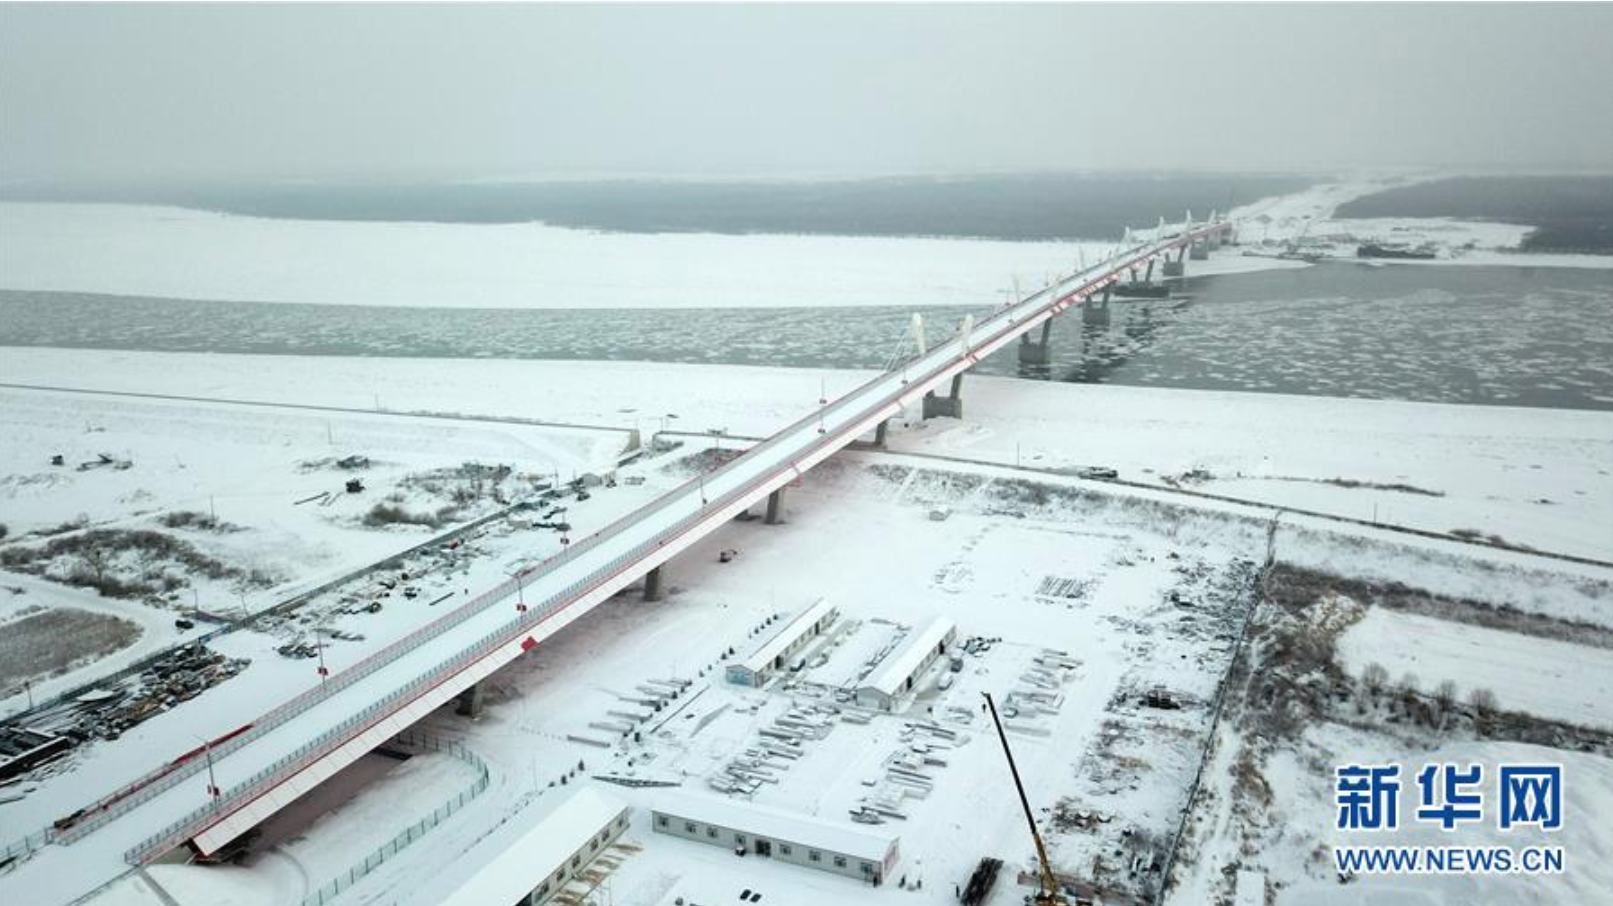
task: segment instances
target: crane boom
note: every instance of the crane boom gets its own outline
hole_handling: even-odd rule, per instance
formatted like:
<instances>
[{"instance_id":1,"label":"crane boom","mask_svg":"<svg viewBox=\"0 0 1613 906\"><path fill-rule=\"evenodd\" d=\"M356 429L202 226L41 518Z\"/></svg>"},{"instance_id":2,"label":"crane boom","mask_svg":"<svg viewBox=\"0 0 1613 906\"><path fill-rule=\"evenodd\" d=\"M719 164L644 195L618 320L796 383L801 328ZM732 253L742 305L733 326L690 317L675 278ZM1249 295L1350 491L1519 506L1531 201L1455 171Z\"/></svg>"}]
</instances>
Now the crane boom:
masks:
<instances>
[{"instance_id":1,"label":"crane boom","mask_svg":"<svg viewBox=\"0 0 1613 906\"><path fill-rule=\"evenodd\" d=\"M1062 902L1058 883L1051 868L1044 843L1038 829L1002 724L990 693L983 693L1006 757L1035 847L1039 862L1042 890L1035 898L1035 902L1041 906L1048 906Z\"/></svg>"}]
</instances>

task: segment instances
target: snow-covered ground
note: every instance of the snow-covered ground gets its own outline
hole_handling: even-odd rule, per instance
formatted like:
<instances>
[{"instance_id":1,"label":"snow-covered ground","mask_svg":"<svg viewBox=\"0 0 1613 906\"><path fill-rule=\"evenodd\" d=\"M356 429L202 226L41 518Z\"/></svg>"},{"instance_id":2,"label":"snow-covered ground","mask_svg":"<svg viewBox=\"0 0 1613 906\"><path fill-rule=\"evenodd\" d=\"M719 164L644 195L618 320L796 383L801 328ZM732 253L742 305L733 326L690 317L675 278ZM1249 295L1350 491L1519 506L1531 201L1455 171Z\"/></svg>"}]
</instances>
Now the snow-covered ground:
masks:
<instances>
[{"instance_id":1,"label":"snow-covered ground","mask_svg":"<svg viewBox=\"0 0 1613 906\"><path fill-rule=\"evenodd\" d=\"M1239 225L1239 242L1246 247L1246 254L1261 251L1274 254L1288 248L1307 254L1354 261L1358 245L1370 244L1431 247L1438 257L1429 261L1399 261L1395 263L1434 264L1509 265L1545 267L1613 268L1613 256L1520 252L1521 243L1533 230L1531 226L1450 218L1336 218L1335 213L1344 203L1388 189L1434 179L1447 174L1362 174L1327 183L1296 193L1264 199L1234 209L1232 217Z\"/></svg>"},{"instance_id":2,"label":"snow-covered ground","mask_svg":"<svg viewBox=\"0 0 1613 906\"><path fill-rule=\"evenodd\" d=\"M366 413L321 412L12 390L0 392L0 418L9 441L0 449L0 523L7 525L7 549L35 548L91 530L164 531L163 516L178 512L218 518L221 530L186 527L165 531L236 570L259 570L264 581L244 584L238 578L189 575L189 587L160 595L160 609L138 599L105 598L17 573L4 573L6 608L60 604L132 618L144 629L139 641L109 660L36 683L33 694L41 700L209 626L180 632L173 621L194 608L229 616L263 609L348 571L391 556L431 536L424 526L366 526L367 513L394 495L405 510L426 514L451 505L462 482L442 478L440 494L434 476L473 461L551 480L611 468L627 442L626 433ZM526 542L528 556L558 548L558 540L545 531ZM355 454L370 458L370 466L353 472L335 468L330 461ZM463 520L498 509L486 496L463 506ZM75 468L105 452L128 468ZM602 516L625 504L626 493L585 508ZM8 690L0 714L25 706L22 690ZM342 493L345 480L357 476L368 485L364 494ZM394 618L392 612L365 621L367 633ZM74 566L71 557L51 568L59 573ZM59 453L65 465L49 463Z\"/></svg>"},{"instance_id":3,"label":"snow-covered ground","mask_svg":"<svg viewBox=\"0 0 1613 906\"><path fill-rule=\"evenodd\" d=\"M1029 658L1044 647L1062 650L1079 663L1063 686L1063 706L1012 735L1033 803L1111 814L1111 824L1049 834L1060 869L1079 875L1129 827L1155 835L1171 828L1194 767L1209 696L1230 652L1229 627L1216 628L1217 599L1185 577L1200 570L1216 575L1233 556L1257 556L1265 543L1258 526L1216 516L1171 521L1146 510L1030 505L1008 484L1012 471L925 463L856 453L813 472L792 494L786 526L736 525L676 562L670 599L650 606L624 595L494 678L486 716L474 723L441 711L426 726L461 740L495 769L490 792L343 895L342 903L401 903L517 809L544 808L558 795L551 785L581 759L588 774L676 781L698 788L784 711L817 701L802 688L753 691L724 684L720 671L729 647L742 653L757 643L759 623L827 595L856 626L841 647L859 658L899 623L912 625L938 613L955 618L963 635L993 634L1004 640L986 654L971 657L951 689L938 690L932 670L906 716L874 716L867 725L836 720L827 737L805 742L805 756L773 768L779 782L763 787L756 800L836 822L868 792L886 756L905 748L904 720L934 714L966 739L945 751L930 795L903 803L909 818L889 826L903 838L901 874L924 890L872 889L828 875L653 834L645 810L655 791L606 787L635 806L630 853L608 873L614 903L710 902L747 886L789 906L829 902L947 903L982 854L1008 860L993 906L1019 901L1012 874L1030 867L1030 852L994 739L973 704L979 690L1002 696L1019 684ZM272 850L235 869L166 866L152 873L185 906L228 892L240 904L268 904L296 894L282 854ZM644 739L603 749L576 739L611 737L595 727L648 679L693 680L683 706L643 721ZM1301 872L1329 822L1328 776L1306 761L1291 768L1298 795L1282 800L1294 816L1292 864ZM315 824L299 845L319 849L326 865L363 857L358 839ZM1599 758L1574 761L1573 807L1591 809L1608 769ZM1599 867L1589 865L1563 883L1547 883L1541 896L1604 889ZM1182 712L1156 712L1138 706L1139 693L1159 686L1189 703ZM1091 583L1069 600L1039 594L1048 575L1078 577ZM1600 838L1587 820L1566 841L1577 859L1594 859ZM399 824L431 795L411 790L393 811ZM945 522L928 517L941 501L955 508ZM1191 609L1172 604L1168 592L1185 590ZM717 562L723 546L740 550L734 563Z\"/></svg>"},{"instance_id":4,"label":"snow-covered ground","mask_svg":"<svg viewBox=\"0 0 1613 906\"><path fill-rule=\"evenodd\" d=\"M1192 489L1439 532L1465 528L1547 550L1613 560L1613 535L1605 530L1613 505L1613 417L1610 413L1052 383L972 376L965 380L966 420L938 420L892 434L892 449L1051 469L1108 465L1125 479L1157 484L1199 470L1183 484ZM377 400L388 410L538 418L658 432L724 430L735 435L762 436L812 410L823 392L833 399L871 376L865 372L633 363L247 356L6 348L0 382L366 408ZM323 415L307 416L311 441L323 442Z\"/></svg>"},{"instance_id":5,"label":"snow-covered ground","mask_svg":"<svg viewBox=\"0 0 1613 906\"><path fill-rule=\"evenodd\" d=\"M969 634L1005 640L918 708L966 708L977 691L1008 692L1040 646L1063 649L1079 662L1045 731L1014 734L1036 801L1117 814L1108 830L1167 831L1196 764L1196 740L1230 646L1166 601L1185 567L1215 573L1235 558L1263 555L1266 512L1213 501L1185 500L1162 481L1200 468L1213 474L1185 485L1364 518L1365 500L1395 501L1382 520L1451 528L1454 513L1511 539L1606 556L1594 526L1607 512L1612 415L1083 386L969 377L966 418L895 427L891 454L853 453L819 468L791 493L787 526L736 525L673 563L670 602L648 607L624 596L497 677L489 716L474 725L440 714L430 728L461 739L494 766L494 788L428 839L343 896L346 902L390 904L583 759L590 773L631 773L699 785L802 694L736 692L715 671L728 647L745 650L759 621L828 594L858 626L844 650L876 650L891 627L947 613ZM49 521L51 493L90 513L107 507L124 522L210 494L252 533L297 515L292 492L330 479L291 466L357 445L404 470L463 460L458 438L490 459L586 464L614 456L622 434L403 414L427 410L693 432L693 448L717 443L705 429L760 435L867 377L858 373L659 365L254 357L6 349L4 381L136 392L207 393L235 400L373 408L378 390L387 413L333 412L13 389L0 391L1 412L28 443L6 447L19 473L48 472L46 439L105 446L136 463L128 471L75 473L27 501L28 525ZM1005 856L1013 872L1029 857L987 728L977 719L958 723L971 741L949 753L934 790L897 829L925 894L873 890L651 834L642 814L648 794L624 792L640 812L631 837L645 848L611 871L616 902L705 901L748 885L783 903L859 898L944 902L982 854ZM1593 584L1605 571L1492 550L1287 517L1279 541L1284 556L1613 626L1613 614ZM244 632L218 643L227 655L253 657L250 671L109 745L99 745L7 807L7 826L32 827L88 797L85 770L112 781L172 754L179 725L221 732L312 680L307 663L277 657L278 636ZM903 745L898 719L878 718L868 725L841 723L757 799L833 819L857 802L885 756ZM337 817L317 821L297 845L319 852L318 869L298 874L279 849L225 875L164 866L153 878L200 901L272 902L362 858L382 833L346 833ZM637 682L675 676L711 684L697 711L712 721L613 753L566 737L590 737ZM499 531L478 542L488 554L445 587L491 584L531 545L532 533ZM407 630L415 616L390 604L384 614L339 617L331 627L362 631L368 639L329 652L341 664ZM579 515L579 525L606 519L680 476L658 460L635 467L648 483L599 495L606 509ZM1108 839L1101 830L1058 832L1051 843L1062 864L1079 874ZM1073 511L1043 511L1012 488L1026 479L1083 494ZM351 559L372 559L419 538L343 529ZM1014 465L1044 470L1103 464L1160 489L1120 488ZM1138 710L1136 692L1159 684L1195 703L1179 717ZM393 794L399 830L444 784ZM1090 581L1079 597L1064 602L1036 594L1046 576ZM1332 477L1433 489L1447 496L1315 483ZM325 537L320 515L291 534ZM1106 773L1109 764L1126 764L1147 781ZM137 504L116 504L138 486L151 492ZM717 564L721 547L741 550L735 563ZM955 509L943 523L927 518L941 504Z\"/></svg>"},{"instance_id":6,"label":"snow-covered ground","mask_svg":"<svg viewBox=\"0 0 1613 906\"><path fill-rule=\"evenodd\" d=\"M1376 576L1347 568L1323 573L1307 571L1289 536L1277 538L1278 567L1268 579L1266 600L1255 612L1243 657L1225 686L1226 706L1186 834L1172 904L1230 903L1234 876L1254 877L1255 902L1291 904L1375 902L1424 906L1601 903L1613 885L1606 861L1613 843L1602 815L1613 779L1613 710L1607 694L1613 679L1605 606L1613 594L1601 570L1596 619L1549 604L1526 617L1508 606L1495 583L1446 584L1422 567ZM1525 847L1561 847L1567 870L1541 874L1377 874L1339 869L1334 853L1357 847L1507 847L1514 860ZM1500 830L1500 766L1508 764L1562 764L1562 828ZM1350 831L1340 826L1335 769L1363 763L1401 768L1397 831ZM1426 763L1482 764L1481 820L1442 830L1414 812L1443 800L1425 800L1417 778ZM1584 580L1537 578L1560 603Z\"/></svg>"},{"instance_id":7,"label":"snow-covered ground","mask_svg":"<svg viewBox=\"0 0 1613 906\"><path fill-rule=\"evenodd\" d=\"M1230 650L1221 621L1238 600L1210 587L1259 535L1208 526L1166 537L1139 526L1098 526L1057 502L1008 521L991 511L1014 494L963 472L973 491L960 501L946 473L889 473L875 456L824 465L791 491L787 525L738 524L675 562L669 599L647 605L628 595L610 603L492 679L486 716L474 723L441 711L426 724L432 732L457 737L494 767L493 788L411 850L343 895L343 903L400 903L518 808L551 802L551 782L583 760L588 774L672 780L714 796L705 781L758 741L758 732L792 707L835 702L804 687L752 690L722 681L726 650L747 651L764 636L755 629L770 613L790 614L822 595L837 604L849 641L890 638L897 623L913 626L939 613L955 619L962 635L1000 636L991 651L969 656L950 689L937 688L945 663L927 673L900 715L871 715L866 723L834 719L827 737L806 741L804 756L774 768L779 781L758 792L756 801L843 824L891 755L908 751L907 722L933 717L962 735L933 768L934 791L900 804L909 819L891 823L906 855L898 872L924 891L872 890L853 881L651 834L644 810L656 791L609 787L636 807L634 840L645 846L610 876L614 902L713 901L724 892L750 886L779 903L880 902L945 903L983 855L1002 855L1011 865L993 903L1017 901L1011 873L1027 866L1030 851L999 749L978 703L981 690L1003 698L1021 686L1038 652L1058 648L1071 658L1060 707L1046 716L1021 715L1013 741L1034 800L1048 807L1065 797L1122 814L1105 836L1055 834L1052 844L1073 863L1087 859L1103 839L1118 840L1122 826L1166 830L1181 802L1209 697ZM647 680L677 677L694 682L681 701L639 723L645 740L600 747L576 739L615 737L592 724L638 706L625 700ZM280 859L265 855L232 876L241 903L267 903L288 892ZM1102 766L1116 720L1151 750L1118 785ZM1162 684L1191 704L1163 730L1138 705L1140 690ZM167 869L152 874L188 906L182 890L204 891L211 868ZM300 843L362 858L365 848L316 824ZM1039 594L1047 575L1082 576L1087 586L1063 599ZM1190 616L1164 599L1168 589L1190 590L1199 608ZM942 499L957 504L948 521L933 521L928 513ZM426 795L409 794L397 810L400 823ZM722 546L740 550L734 563L717 561Z\"/></svg>"},{"instance_id":8,"label":"snow-covered ground","mask_svg":"<svg viewBox=\"0 0 1613 906\"><path fill-rule=\"evenodd\" d=\"M1374 606L1339 639L1339 656L1346 668L1356 675L1373 663L1383 666L1394 679L1411 672L1430 690L1448 679L1464 694L1478 687L1492 691L1501 707L1583 726L1613 728L1613 650L1565 641L1540 638L1416 614L1401 613Z\"/></svg>"},{"instance_id":9,"label":"snow-covered ground","mask_svg":"<svg viewBox=\"0 0 1613 906\"><path fill-rule=\"evenodd\" d=\"M1243 865L1258 872L1270 886L1270 894L1276 906L1342 906L1363 903L1413 906L1583 906L1604 903L1613 887L1613 838L1603 817L1613 802L1613 760L1593 755L1508 742L1454 742L1433 747L1330 724L1306 730L1296 746L1275 750L1262 773L1270 808L1256 809L1240 799L1229 816L1225 801L1235 776L1228 751L1236 751L1225 736L1207 774L1221 798L1214 800L1220 835L1209 844L1203 858L1206 869L1191 873L1169 902L1186 906L1225 902L1223 865ZM1393 834L1344 832L1336 828L1334 767L1349 764L1410 764L1412 774L1424 763L1483 764L1492 778L1498 764L1561 763L1564 771L1564 829L1561 833L1502 832L1497 829L1495 796L1489 798L1490 818L1482 823L1462 825L1453 833L1412 820L1418 789L1408 778L1400 800L1401 829ZM1334 870L1333 847L1562 846L1567 870L1559 874L1357 875L1349 884L1341 883ZM1239 820L1259 827L1264 834L1255 845L1231 829Z\"/></svg>"}]
</instances>

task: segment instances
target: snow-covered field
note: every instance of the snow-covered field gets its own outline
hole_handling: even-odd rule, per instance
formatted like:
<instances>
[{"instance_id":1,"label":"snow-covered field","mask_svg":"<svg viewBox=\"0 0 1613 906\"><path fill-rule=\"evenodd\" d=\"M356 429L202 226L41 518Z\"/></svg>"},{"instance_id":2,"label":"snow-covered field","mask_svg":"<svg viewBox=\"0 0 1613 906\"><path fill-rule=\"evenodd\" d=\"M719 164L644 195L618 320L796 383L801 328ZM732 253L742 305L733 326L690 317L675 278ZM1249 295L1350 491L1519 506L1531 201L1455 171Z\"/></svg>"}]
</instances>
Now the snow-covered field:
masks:
<instances>
[{"instance_id":1,"label":"snow-covered field","mask_svg":"<svg viewBox=\"0 0 1613 906\"><path fill-rule=\"evenodd\" d=\"M1453 521L1541 546L1606 557L1597 525L1607 511L1612 415L1052 384L969 377L966 418L896 426L890 454L859 453L822 467L792 492L786 527L736 526L674 563L670 602L648 608L624 596L497 679L490 714L476 725L440 714L430 728L461 739L494 766L494 787L417 848L368 877L344 902L390 904L525 803L580 758L592 773L632 773L700 785L801 694L735 692L712 670L768 613L787 613L825 593L859 624L845 650L877 649L890 621L912 625L937 612L955 617L963 634L1003 637L946 692L928 692L919 707L967 707L975 691L1007 692L1039 646L1063 649L1080 662L1046 731L1014 734L1036 801L1117 815L1102 831L1059 831L1051 843L1062 865L1078 875L1121 826L1167 834L1194 768L1208 700L1230 651L1228 641L1166 601L1182 566L1216 573L1235 557L1263 555L1263 511L1190 499L1192 519L1149 508L1185 502L1165 482L1366 519L1369 500L1393 507L1379 519L1449 529ZM420 537L369 532L291 505L332 480L294 467L303 460L362 451L401 473L478 456L538 468L587 468L617 453L622 433L408 415L434 411L692 432L691 449L716 444L706 429L761 435L863 379L862 373L656 365L261 357L6 349L5 382L371 409L379 392L386 412L335 412L15 389L0 390L0 415L25 443L6 447L15 473L67 475L17 499L23 531L71 508L134 524L153 512L215 498L221 515L248 527L239 543L258 548L272 531L342 548L341 565L375 559ZM650 834L640 792L624 793L639 809L631 839L645 848L611 871L616 902L706 901L748 885L785 904L859 898L941 902L985 853L1027 868L1028 854L991 740L978 719L958 724L971 740L951 753L933 792L898 829L925 895L864 888ZM1613 626L1606 594L1582 598L1602 570L1284 516L1283 556ZM111 745L101 744L6 808L7 826L33 827L87 797L84 770L115 780L173 753L176 722L221 732L310 679L307 664L274 655L282 636L243 632L218 643L225 654L254 658L245 680L230 681ZM200 902L274 903L361 858L383 833L346 833L339 816L318 819L300 840L221 875L165 866L152 877ZM868 725L840 724L757 800L835 819L858 800L885 755L899 747L898 720L878 718ZM671 732L617 753L579 742L635 682L674 675L712 684L699 713L719 712L695 734ZM478 542L488 553L438 592L491 583L532 547L531 533L499 531ZM330 651L340 665L413 626L410 610L392 605L382 615L339 616L329 625L368 636ZM1027 513L1013 483L1026 479L1112 499L1098 508ZM578 524L609 518L683 473L663 471L664 458L638 467L648 484L609 492ZM74 456L103 447L135 463L129 470L52 473L45 454L68 442ZM393 785L398 828L442 793L445 784ZM1106 486L1050 471L1105 464L1160 490ZM1195 703L1178 717L1138 709L1137 692L1159 684ZM1061 603L1036 594L1047 575L1090 581L1081 597ZM1447 496L1317 483L1334 478L1434 489ZM325 562L311 553L281 565L301 574ZM1545 684L1508 708L1551 698ZM738 547L737 562L717 564L718 548ZM944 523L927 518L938 504L956 509ZM1105 770L1114 763L1140 773L1130 780Z\"/></svg>"},{"instance_id":2,"label":"snow-covered field","mask_svg":"<svg viewBox=\"0 0 1613 906\"><path fill-rule=\"evenodd\" d=\"M951 688L937 687L944 663L927 673L901 715L873 715L867 723L835 720L827 737L805 742L805 756L780 766L755 801L847 825L846 811L867 796L889 756L908 750L907 722L932 717L962 735L931 773L935 789L900 806L910 817L891 825L907 855L898 871L924 891L877 890L840 878L651 834L645 809L656 791L607 787L635 805L634 841L647 847L611 874L611 894L618 903L711 902L742 886L766 892L770 903L947 902L983 854L1006 857L1012 871L1026 867L1030 851L999 749L979 706L979 691L1008 696L1043 649L1060 649L1073 660L1056 713L1019 718L1013 742L1034 799L1049 806L1064 798L1120 815L1104 834L1057 834L1052 845L1074 864L1134 826L1156 836L1169 828L1182 799L1209 697L1228 655L1227 624L1239 600L1211 587L1259 533L1187 530L1172 539L1135 527L1097 527L1056 503L1012 521L990 512L1006 499L986 480L960 475L974 490L958 501L946 473L887 474L875 456L822 466L793 490L785 526L737 525L676 562L668 601L647 605L629 595L612 602L494 678L487 715L475 723L441 712L427 723L430 731L458 738L495 768L492 789L403 858L390 862L343 897L343 903L401 903L518 807L544 808L563 792L549 784L582 759L589 774L672 780L714 796L705 781L757 742L757 733L793 706L834 703L802 687L756 691L724 683L720 668L730 647L742 652L758 643L754 628L772 613L790 614L822 595L840 607L842 629L876 641L940 613L956 620L962 636L989 635L1003 639L988 652L969 656ZM614 738L595 726L648 679L691 679L687 706L643 721L644 742L623 741L605 749L573 738ZM283 856L269 853L230 873L240 904L270 903L287 894ZM1119 784L1103 766L1114 726L1150 750ZM1164 686L1190 704L1165 724L1137 703L1142 689ZM212 868L165 868L152 874L171 891L198 890ZM362 846L315 824L301 844L363 857ZM1084 577L1087 587L1067 599L1038 594L1048 574ZM1199 607L1191 617L1164 599L1171 588L1192 594ZM932 521L928 512L942 499L958 505L948 521ZM399 822L428 796L410 793L399 804ZM728 546L741 552L733 563L718 563L717 549ZM1016 901L1010 876L993 903Z\"/></svg>"},{"instance_id":3,"label":"snow-covered field","mask_svg":"<svg viewBox=\"0 0 1613 906\"><path fill-rule=\"evenodd\" d=\"M1296 745L1274 751L1263 772L1269 808L1255 808L1242 799L1228 811L1225 798L1215 799L1218 832L1203 859L1203 869L1190 874L1169 902L1189 906L1227 901L1223 866L1240 864L1257 873L1277 906L1345 906L1363 903L1416 906L1587 906L1605 902L1613 884L1613 842L1603 818L1613 801L1613 759L1518 743L1497 742L1409 743L1391 736L1360 732L1330 724L1305 731ZM1412 772L1426 762L1481 763L1492 776L1498 763L1557 763L1564 768L1564 831L1552 834L1499 832L1495 820L1460 826L1455 834L1411 820L1418 793L1410 782L1400 802L1402 829L1392 834L1350 833L1337 830L1333 768L1347 764L1412 764ZM1560 874L1359 875L1344 884L1333 871L1333 846L1563 846L1567 870ZM1237 751L1225 736L1208 772L1220 797L1228 797L1235 775L1229 751ZM1242 838L1234 828L1239 821L1254 825L1262 832L1256 844Z\"/></svg>"},{"instance_id":4,"label":"snow-covered field","mask_svg":"<svg viewBox=\"0 0 1613 906\"><path fill-rule=\"evenodd\" d=\"M1546 267L1613 268L1613 255L1539 254L1516 251L1533 228L1529 226L1448 218L1335 218L1335 211L1346 202L1390 188L1438 178L1444 174L1399 175L1363 174L1320 185L1302 192L1265 199L1234 209L1231 217L1240 224L1239 242L1248 247L1275 252L1290 247L1305 253L1354 261L1359 244L1426 246L1437 252L1434 260L1395 263L1434 264L1507 265Z\"/></svg>"},{"instance_id":5,"label":"snow-covered field","mask_svg":"<svg viewBox=\"0 0 1613 906\"><path fill-rule=\"evenodd\" d=\"M1438 532L1467 528L1545 550L1613 560L1613 534L1605 531L1613 501L1613 413L1469 406L1223 392L1061 384L972 376L965 381L966 420L937 420L892 435L892 449L1051 469L1108 465L1126 479L1156 484L1192 473L1184 487ZM639 429L762 436L812 410L822 392L834 398L870 377L867 372L603 362L560 362L212 355L6 348L0 382L372 409L377 401L390 411L521 417ZM312 442L323 442L324 416L302 415Z\"/></svg>"},{"instance_id":6,"label":"snow-covered field","mask_svg":"<svg viewBox=\"0 0 1613 906\"><path fill-rule=\"evenodd\" d=\"M265 608L310 587L421 542L431 532L418 526L377 527L364 524L371 509L397 493L400 507L425 514L453 504L453 480L446 495L425 490L421 476L476 461L550 479L611 468L628 439L624 433L362 413L321 412L24 391L0 391L0 416L8 441L0 450L0 523L7 525L7 549L34 548L90 530L140 531L163 530L162 518L176 512L218 517L220 530L187 527L168 532L236 570L261 572L265 580L245 585L239 578L188 576L189 587L163 594L160 610L133 598L112 598L7 572L0 607L17 608L35 604L72 606L134 619L144 630L137 643L97 667L104 671L185 636L173 622L193 608L229 616ZM32 693L41 700L83 682L88 669L37 681ZM372 464L356 472L334 468L331 460L356 454L368 457ZM105 452L129 467L75 468ZM492 500L482 499L465 506L463 520L493 510ZM7 690L0 713L24 706L22 690ZM345 479L357 476L369 486L363 494L342 494ZM57 558L56 572L74 567L73 558ZM64 466L50 463L60 453Z\"/></svg>"},{"instance_id":7,"label":"snow-covered field","mask_svg":"<svg viewBox=\"0 0 1613 906\"><path fill-rule=\"evenodd\" d=\"M1581 726L1613 728L1613 650L1565 641L1535 637L1374 607L1339 639L1339 655L1347 670L1357 674L1373 663L1383 666L1392 678L1412 673L1429 689L1448 679L1464 692L1483 687L1495 693L1499 706Z\"/></svg>"},{"instance_id":8,"label":"snow-covered field","mask_svg":"<svg viewBox=\"0 0 1613 906\"><path fill-rule=\"evenodd\" d=\"M1253 877L1257 903L1268 891L1276 904L1379 902L1428 905L1600 903L1613 883L1605 859L1613 842L1601 817L1613 778L1613 709L1606 694L1613 678L1606 619L1547 606L1526 614L1494 595L1495 583L1444 584L1421 567L1375 576L1348 569L1317 573L1294 561L1292 535L1277 538L1278 567L1269 577L1239 665L1228 677L1225 710L1205 772L1176 874L1175 904L1230 902L1236 875ZM1567 871L1541 874L1381 874L1347 871L1335 864L1335 853L1347 848L1372 847L1507 847L1515 860L1524 847L1561 846ZM1500 830L1499 767L1509 763L1563 765L1562 828ZM1399 766L1402 775L1396 832L1347 830L1339 824L1335 768L1362 764ZM1481 820L1445 831L1414 812L1443 800L1425 800L1417 778L1424 764L1445 762L1482 764ZM1539 577L1557 601L1570 597L1579 581ZM1613 595L1604 570L1595 596L1605 604Z\"/></svg>"}]
</instances>

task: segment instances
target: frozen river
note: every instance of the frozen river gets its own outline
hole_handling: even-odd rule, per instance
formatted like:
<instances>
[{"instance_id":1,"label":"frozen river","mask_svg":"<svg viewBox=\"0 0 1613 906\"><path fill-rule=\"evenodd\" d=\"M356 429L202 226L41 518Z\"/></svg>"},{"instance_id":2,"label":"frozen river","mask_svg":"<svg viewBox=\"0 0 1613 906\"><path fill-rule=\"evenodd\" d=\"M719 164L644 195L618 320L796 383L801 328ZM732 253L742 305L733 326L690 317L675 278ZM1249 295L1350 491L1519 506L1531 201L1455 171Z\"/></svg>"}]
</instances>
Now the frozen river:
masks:
<instances>
[{"instance_id":1,"label":"frozen river","mask_svg":"<svg viewBox=\"0 0 1613 906\"><path fill-rule=\"evenodd\" d=\"M1083 325L1079 317L1059 318L1054 325L1054 360L1050 368L1023 370L1010 350L985 362L982 372L1069 381L1447 402L1613 410L1613 271L1555 268L1320 265L1316 267L1192 278L1177 299L1116 301L1109 326ZM905 338L913 307L528 310L284 304L0 290L0 345L305 355L646 361L878 369ZM923 307L932 339L950 331L970 308Z\"/></svg>"}]
</instances>

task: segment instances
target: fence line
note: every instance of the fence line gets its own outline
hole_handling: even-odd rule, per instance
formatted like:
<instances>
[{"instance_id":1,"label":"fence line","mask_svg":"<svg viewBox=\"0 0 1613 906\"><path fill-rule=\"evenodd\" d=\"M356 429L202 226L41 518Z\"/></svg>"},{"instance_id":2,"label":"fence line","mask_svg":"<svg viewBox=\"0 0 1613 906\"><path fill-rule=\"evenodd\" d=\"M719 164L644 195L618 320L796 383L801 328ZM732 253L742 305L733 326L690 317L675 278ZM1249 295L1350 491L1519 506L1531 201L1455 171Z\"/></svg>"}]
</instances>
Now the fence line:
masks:
<instances>
[{"instance_id":1,"label":"fence line","mask_svg":"<svg viewBox=\"0 0 1613 906\"><path fill-rule=\"evenodd\" d=\"M433 751L445 752L473 766L479 775L471 785L356 863L346 871L303 898L299 906L322 906L356 883L483 793L489 785L489 771L485 762L473 752L453 740L442 740L432 734L411 730L397 737L399 742Z\"/></svg>"},{"instance_id":2,"label":"fence line","mask_svg":"<svg viewBox=\"0 0 1613 906\"><path fill-rule=\"evenodd\" d=\"M28 856L50 843L52 838L50 829L46 828L27 835L7 845L0 853L0 868L14 860Z\"/></svg>"}]
</instances>

